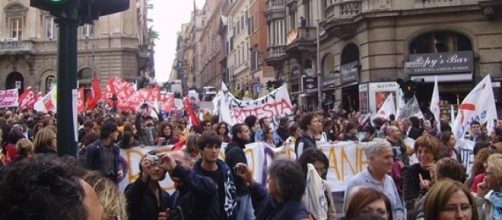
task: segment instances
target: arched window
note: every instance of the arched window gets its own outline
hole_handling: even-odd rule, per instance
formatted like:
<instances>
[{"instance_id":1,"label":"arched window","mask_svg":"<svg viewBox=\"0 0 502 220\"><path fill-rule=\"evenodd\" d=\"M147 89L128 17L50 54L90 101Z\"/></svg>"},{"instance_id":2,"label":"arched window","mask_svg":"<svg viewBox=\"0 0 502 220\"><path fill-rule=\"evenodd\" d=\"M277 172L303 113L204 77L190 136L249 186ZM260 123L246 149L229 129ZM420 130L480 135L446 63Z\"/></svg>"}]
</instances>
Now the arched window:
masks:
<instances>
[{"instance_id":1,"label":"arched window","mask_svg":"<svg viewBox=\"0 0 502 220\"><path fill-rule=\"evenodd\" d=\"M324 80L328 80L333 78L335 77L334 72L334 56L330 53L329 53L323 58L322 63Z\"/></svg>"},{"instance_id":2,"label":"arched window","mask_svg":"<svg viewBox=\"0 0 502 220\"><path fill-rule=\"evenodd\" d=\"M18 72L13 72L9 74L6 79L5 86L7 90L17 88L21 94L24 89L24 78L22 74Z\"/></svg>"},{"instance_id":3,"label":"arched window","mask_svg":"<svg viewBox=\"0 0 502 220\"><path fill-rule=\"evenodd\" d=\"M93 74L93 70L90 68L84 68L80 70L77 75L80 87L81 86L87 87L91 85Z\"/></svg>"},{"instance_id":4,"label":"arched window","mask_svg":"<svg viewBox=\"0 0 502 220\"><path fill-rule=\"evenodd\" d=\"M6 16L6 20L8 35L7 35L9 39L14 40L21 40L24 27L26 13L28 9L28 8L23 5L22 4L17 2L13 2L5 7L4 10Z\"/></svg>"},{"instance_id":5,"label":"arched window","mask_svg":"<svg viewBox=\"0 0 502 220\"><path fill-rule=\"evenodd\" d=\"M50 75L45 78L44 86L45 90L45 93L48 93L53 87L57 85L56 77L54 75Z\"/></svg>"},{"instance_id":6,"label":"arched window","mask_svg":"<svg viewBox=\"0 0 502 220\"><path fill-rule=\"evenodd\" d=\"M436 31L423 34L417 37L411 42L409 50L411 54L439 53L445 52L464 51L468 51L472 50L472 44L469 38L461 34L449 31Z\"/></svg>"},{"instance_id":7,"label":"arched window","mask_svg":"<svg viewBox=\"0 0 502 220\"><path fill-rule=\"evenodd\" d=\"M359 61L359 50L357 45L353 43L349 43L351 44L346 45L342 51L341 60L341 65L342 65L356 61Z\"/></svg>"}]
</instances>

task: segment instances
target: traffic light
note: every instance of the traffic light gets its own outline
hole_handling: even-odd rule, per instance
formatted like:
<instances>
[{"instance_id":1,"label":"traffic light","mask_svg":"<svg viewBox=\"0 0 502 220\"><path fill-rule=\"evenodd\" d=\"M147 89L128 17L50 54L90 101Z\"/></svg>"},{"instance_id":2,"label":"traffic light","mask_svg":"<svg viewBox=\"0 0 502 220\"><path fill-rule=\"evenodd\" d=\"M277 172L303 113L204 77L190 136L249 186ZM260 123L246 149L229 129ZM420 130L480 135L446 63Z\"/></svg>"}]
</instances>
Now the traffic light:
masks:
<instances>
[{"instance_id":1,"label":"traffic light","mask_svg":"<svg viewBox=\"0 0 502 220\"><path fill-rule=\"evenodd\" d=\"M52 14L56 16L59 16L63 11L67 11L72 9L77 8L80 6L80 0L30 0L30 6L33 7L48 11Z\"/></svg>"}]
</instances>

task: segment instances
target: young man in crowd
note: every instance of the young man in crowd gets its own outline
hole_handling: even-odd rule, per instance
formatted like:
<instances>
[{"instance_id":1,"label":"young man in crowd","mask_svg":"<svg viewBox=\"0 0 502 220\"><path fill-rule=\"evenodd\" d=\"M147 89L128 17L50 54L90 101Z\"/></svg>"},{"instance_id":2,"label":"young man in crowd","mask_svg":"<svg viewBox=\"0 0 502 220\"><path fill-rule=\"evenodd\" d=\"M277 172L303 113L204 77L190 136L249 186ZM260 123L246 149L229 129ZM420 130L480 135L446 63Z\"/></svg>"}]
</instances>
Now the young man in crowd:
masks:
<instances>
[{"instance_id":1,"label":"young man in crowd","mask_svg":"<svg viewBox=\"0 0 502 220\"><path fill-rule=\"evenodd\" d=\"M232 141L228 145L225 150L225 161L230 168L234 168L237 163L242 163L247 165L247 161L246 156L244 150L246 144L250 143L250 131L247 125L239 123L232 127ZM236 189L237 203L238 205L237 220L243 220L254 219L253 207L251 202L251 198L249 194L249 189L247 185L239 176L235 178ZM235 171L233 174L235 175Z\"/></svg>"},{"instance_id":2,"label":"young man in crowd","mask_svg":"<svg viewBox=\"0 0 502 220\"><path fill-rule=\"evenodd\" d=\"M120 150L118 145L115 143L117 140L119 134L117 124L112 120L106 120L101 127L100 140L93 143L88 146L85 154L85 166L87 169L100 171L104 175L109 178L113 181L117 183L119 179L123 178L123 173L119 166L119 154Z\"/></svg>"},{"instance_id":3,"label":"young man in crowd","mask_svg":"<svg viewBox=\"0 0 502 220\"><path fill-rule=\"evenodd\" d=\"M316 148L316 145L315 134L320 133L322 130L322 126L320 122L316 113L311 112L303 115L300 120L300 127L303 131L304 133L296 140L295 147L295 152L297 157L301 157L300 156L303 152L305 150L312 147Z\"/></svg>"}]
</instances>

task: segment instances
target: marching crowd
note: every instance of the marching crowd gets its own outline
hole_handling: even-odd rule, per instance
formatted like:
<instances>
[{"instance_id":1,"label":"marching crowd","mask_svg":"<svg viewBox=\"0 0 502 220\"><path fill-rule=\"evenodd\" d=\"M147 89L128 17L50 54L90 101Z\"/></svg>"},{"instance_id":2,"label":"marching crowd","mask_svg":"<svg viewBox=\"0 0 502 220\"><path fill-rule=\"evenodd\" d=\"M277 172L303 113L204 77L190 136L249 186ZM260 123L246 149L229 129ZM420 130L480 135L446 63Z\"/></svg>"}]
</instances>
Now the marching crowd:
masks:
<instances>
[{"instance_id":1,"label":"marching crowd","mask_svg":"<svg viewBox=\"0 0 502 220\"><path fill-rule=\"evenodd\" d=\"M436 129L429 120L415 117L400 119L377 118L363 122L357 112L348 113L340 110L313 112L296 112L293 116L277 118L249 116L243 122L231 126L218 120L217 115L207 117L198 124L191 124L187 117L175 118L152 117L149 105L143 105L137 113L108 111L98 109L79 114L78 147L77 157L68 156L58 157L55 114L23 110L0 110L0 140L2 147L0 158L0 219L146 219L246 219L423 219L427 220L444 219L483 219L502 220L502 120L497 121L495 128L490 129L476 121L471 122L468 138L475 143L472 151L459 148L448 124L448 118L441 118L441 130ZM320 145L343 141L366 142L364 150L368 166L349 180L343 197L332 193L327 177L332 161L319 149ZM248 143L263 142L273 147L292 145L298 159L276 158L268 168L266 185L255 180L244 150ZM157 146L154 150L143 156L139 164L140 175L122 191L116 186L128 172L127 161L119 155L121 149L128 149L137 146ZM169 193L158 184L168 175L176 187ZM474 155L472 167L468 173L463 161L468 157ZM405 138L415 139L414 146L406 145ZM220 159L223 143L228 143L224 148L224 159ZM343 200L343 205L337 205L337 199Z\"/></svg>"}]
</instances>

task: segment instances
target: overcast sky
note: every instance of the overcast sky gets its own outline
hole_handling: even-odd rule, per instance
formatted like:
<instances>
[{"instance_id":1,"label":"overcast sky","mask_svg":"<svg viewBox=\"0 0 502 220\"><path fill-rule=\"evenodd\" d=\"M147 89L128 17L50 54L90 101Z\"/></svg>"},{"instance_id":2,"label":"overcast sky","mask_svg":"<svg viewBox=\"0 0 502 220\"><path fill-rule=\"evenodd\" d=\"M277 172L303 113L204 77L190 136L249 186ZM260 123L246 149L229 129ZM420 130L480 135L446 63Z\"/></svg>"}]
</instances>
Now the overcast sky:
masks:
<instances>
[{"instance_id":1,"label":"overcast sky","mask_svg":"<svg viewBox=\"0 0 502 220\"><path fill-rule=\"evenodd\" d=\"M154 6L154 9L149 11L149 18L153 18L153 29L159 33L159 39L156 40L155 51L155 61L156 81L161 82L167 81L172 68L172 65L175 55L177 33L181 28L181 23L186 23L190 21L191 12L193 11L193 0L150 0ZM196 0L197 8L202 8L205 0Z\"/></svg>"}]
</instances>

